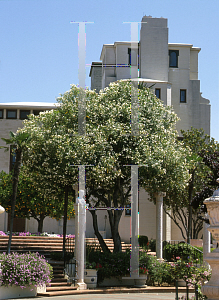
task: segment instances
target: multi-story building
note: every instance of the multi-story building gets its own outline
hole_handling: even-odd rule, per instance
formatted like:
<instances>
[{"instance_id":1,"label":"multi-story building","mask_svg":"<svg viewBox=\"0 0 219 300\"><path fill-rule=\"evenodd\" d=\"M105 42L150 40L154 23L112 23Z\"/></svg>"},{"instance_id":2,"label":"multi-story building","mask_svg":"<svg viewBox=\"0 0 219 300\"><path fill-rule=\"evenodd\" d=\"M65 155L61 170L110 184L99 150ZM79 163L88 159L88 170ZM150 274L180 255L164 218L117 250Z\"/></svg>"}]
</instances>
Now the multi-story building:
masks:
<instances>
[{"instance_id":1,"label":"multi-story building","mask_svg":"<svg viewBox=\"0 0 219 300\"><path fill-rule=\"evenodd\" d=\"M145 16L142 20L140 35L140 41L124 42L116 42L113 44L104 44L102 49L100 58L101 62L93 62L90 70L91 84L91 88L98 91L105 88L112 82L122 79L131 79L137 81L144 82L147 86L152 88L157 97L161 99L165 105L172 106L180 119L176 126L179 133L181 129L188 130L192 126L196 128L203 128L206 133L210 134L210 107L209 100L202 97L200 90L200 81L198 78L198 55L201 49L190 44L182 44L168 43L168 34L167 19L163 18L153 18L149 16Z\"/></svg>"}]
</instances>

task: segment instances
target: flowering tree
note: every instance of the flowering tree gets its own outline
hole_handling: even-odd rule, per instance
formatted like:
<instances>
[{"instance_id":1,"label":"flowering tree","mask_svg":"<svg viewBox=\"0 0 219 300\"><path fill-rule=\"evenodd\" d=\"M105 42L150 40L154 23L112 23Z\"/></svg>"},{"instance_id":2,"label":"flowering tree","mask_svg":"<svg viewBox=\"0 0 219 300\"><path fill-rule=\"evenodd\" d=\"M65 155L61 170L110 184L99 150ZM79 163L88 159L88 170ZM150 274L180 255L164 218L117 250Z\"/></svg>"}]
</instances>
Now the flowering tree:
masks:
<instances>
[{"instance_id":1,"label":"flowering tree","mask_svg":"<svg viewBox=\"0 0 219 300\"><path fill-rule=\"evenodd\" d=\"M28 218L33 217L38 223L38 232L43 232L43 222L46 216L53 218L59 219L63 216L64 206L64 198L62 202L58 201L61 196L59 191L57 189L57 193L45 196L42 188L38 191L36 182L34 182L32 176L31 176L25 172L24 167L22 167L19 176L18 190L16 199L15 210L15 217ZM10 213L11 209L12 183L12 174L8 174L2 171L0 174L0 202L8 213ZM68 205L68 216L69 218L74 215L74 208L73 203L71 200Z\"/></svg>"},{"instance_id":2,"label":"flowering tree","mask_svg":"<svg viewBox=\"0 0 219 300\"><path fill-rule=\"evenodd\" d=\"M77 181L77 165L94 165L86 168L86 201L93 207L103 206L108 207L123 208L130 201L130 187L131 169L126 165L144 165L139 170L139 182L151 193L168 190L173 186L180 189L188 179L188 174L186 170L186 149L181 147L181 143L177 141L177 134L175 127L177 117L169 107L165 107L147 88L137 89L128 81L122 81L112 84L98 95L95 91L83 91L86 104L86 135L78 135L78 106L82 90L75 85L67 92L58 98L58 105L57 110L43 113L39 116L32 116L26 121L22 132L27 132L32 136L24 163L34 173L35 178L51 191L55 185L69 186ZM115 252L121 251L121 241L118 229L121 216L124 211L108 209L108 212ZM131 134L130 116L131 92L138 96L138 131L136 135ZM96 211L91 209L95 234L98 238L104 251L109 251L98 230Z\"/></svg>"},{"instance_id":3,"label":"flowering tree","mask_svg":"<svg viewBox=\"0 0 219 300\"><path fill-rule=\"evenodd\" d=\"M184 147L189 147L191 151L187 157L188 164L188 168L190 176L188 183L184 189L180 190L173 190L167 193L166 202L166 212L179 228L184 239L187 238L187 242L190 243L190 239L192 238L196 239L203 226L203 222L199 217L199 202L203 202L203 200L213 194L212 189L215 189L218 170L218 164L215 159L218 147L218 143L212 138L209 135L205 134L203 129L190 128L192 129L187 131L182 131ZM206 155L209 157L209 164L207 164ZM171 206L172 214L167 210Z\"/></svg>"}]
</instances>

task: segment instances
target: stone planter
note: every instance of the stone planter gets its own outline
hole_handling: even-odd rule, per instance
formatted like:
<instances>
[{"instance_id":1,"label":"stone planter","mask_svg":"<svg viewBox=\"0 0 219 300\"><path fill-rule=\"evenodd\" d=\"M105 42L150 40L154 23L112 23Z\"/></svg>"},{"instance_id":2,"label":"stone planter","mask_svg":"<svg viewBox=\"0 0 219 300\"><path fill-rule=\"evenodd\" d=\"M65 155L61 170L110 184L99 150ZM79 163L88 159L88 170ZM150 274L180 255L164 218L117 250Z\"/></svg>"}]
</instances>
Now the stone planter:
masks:
<instances>
[{"instance_id":1,"label":"stone planter","mask_svg":"<svg viewBox=\"0 0 219 300\"><path fill-rule=\"evenodd\" d=\"M140 273L139 277L134 279L135 286L138 287L146 287L146 285L147 275L141 274Z\"/></svg>"},{"instance_id":2,"label":"stone planter","mask_svg":"<svg viewBox=\"0 0 219 300\"><path fill-rule=\"evenodd\" d=\"M178 287L186 287L186 281L185 283L184 279L178 279Z\"/></svg>"},{"instance_id":3,"label":"stone planter","mask_svg":"<svg viewBox=\"0 0 219 300\"><path fill-rule=\"evenodd\" d=\"M84 281L87 285L87 288L96 288L97 286L97 273L96 269L85 269L84 274Z\"/></svg>"},{"instance_id":4,"label":"stone planter","mask_svg":"<svg viewBox=\"0 0 219 300\"><path fill-rule=\"evenodd\" d=\"M0 298L1 300L4 299L18 298L31 297L35 297L37 294L37 287L33 286L27 286L27 287L22 289L21 287L13 285L14 286L7 286L9 287L1 286L0 287Z\"/></svg>"},{"instance_id":5,"label":"stone planter","mask_svg":"<svg viewBox=\"0 0 219 300\"><path fill-rule=\"evenodd\" d=\"M209 300L211 299L212 300L219 299L219 248L217 247L212 253L208 253L205 258L205 262L206 260L210 265L212 269L212 275L210 281L202 287L202 293L207 296ZM204 201L204 204L206 204L208 214L210 223L208 230L212 233L212 237L216 240L217 244L219 243L219 189L214 192L212 197L209 198ZM216 181L219 182L219 179Z\"/></svg>"}]
</instances>

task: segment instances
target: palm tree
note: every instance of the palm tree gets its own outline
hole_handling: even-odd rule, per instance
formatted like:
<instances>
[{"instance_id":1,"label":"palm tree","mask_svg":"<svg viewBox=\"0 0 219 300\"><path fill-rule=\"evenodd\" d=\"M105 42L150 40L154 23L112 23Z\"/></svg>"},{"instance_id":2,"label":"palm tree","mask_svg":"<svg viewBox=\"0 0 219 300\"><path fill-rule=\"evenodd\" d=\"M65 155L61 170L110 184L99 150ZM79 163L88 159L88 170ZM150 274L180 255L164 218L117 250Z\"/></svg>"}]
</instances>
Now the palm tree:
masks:
<instances>
[{"instance_id":1,"label":"palm tree","mask_svg":"<svg viewBox=\"0 0 219 300\"><path fill-rule=\"evenodd\" d=\"M12 190L11 209L10 232L7 249L7 254L10 254L12 236L13 226L13 224L15 209L16 200L18 183L19 179L20 170L21 168L23 151L25 147L28 140L29 140L30 136L28 133L16 133L10 132L10 138L8 139L3 138L1 139L7 143L5 144L12 146L14 150L15 160L15 162L13 170L13 183L12 187L13 191ZM8 151L10 147L6 147L2 146L1 148L5 148L7 152Z\"/></svg>"}]
</instances>

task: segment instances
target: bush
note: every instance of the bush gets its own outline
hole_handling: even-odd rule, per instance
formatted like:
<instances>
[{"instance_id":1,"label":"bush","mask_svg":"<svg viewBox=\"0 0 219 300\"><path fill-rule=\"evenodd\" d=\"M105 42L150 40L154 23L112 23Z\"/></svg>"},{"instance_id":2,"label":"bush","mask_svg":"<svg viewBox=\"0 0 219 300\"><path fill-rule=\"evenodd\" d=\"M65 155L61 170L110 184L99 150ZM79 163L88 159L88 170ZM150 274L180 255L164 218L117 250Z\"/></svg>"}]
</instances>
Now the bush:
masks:
<instances>
[{"instance_id":1,"label":"bush","mask_svg":"<svg viewBox=\"0 0 219 300\"><path fill-rule=\"evenodd\" d=\"M105 278L116 277L118 278L125 275L129 274L130 262L130 252L128 249L126 252L112 253L105 253L100 251L102 250L98 249L95 249L95 247L89 246L87 249L86 253L87 253L86 259L88 264L93 264L95 263L98 267L98 283L103 281Z\"/></svg>"},{"instance_id":2,"label":"bush","mask_svg":"<svg viewBox=\"0 0 219 300\"><path fill-rule=\"evenodd\" d=\"M149 248L152 252L156 252L156 240L155 239L151 239L149 242Z\"/></svg>"},{"instance_id":3,"label":"bush","mask_svg":"<svg viewBox=\"0 0 219 300\"><path fill-rule=\"evenodd\" d=\"M149 245L148 241L148 237L143 235L140 235L138 240L139 242L139 246L142 248L147 249Z\"/></svg>"},{"instance_id":4,"label":"bush","mask_svg":"<svg viewBox=\"0 0 219 300\"><path fill-rule=\"evenodd\" d=\"M183 261L194 260L199 260L200 264L203 260L203 253L201 252L197 249L186 243L182 242L178 244L170 244L168 243L164 244L163 252L163 256L167 261L171 261L176 260L176 257L180 257Z\"/></svg>"},{"instance_id":5,"label":"bush","mask_svg":"<svg viewBox=\"0 0 219 300\"><path fill-rule=\"evenodd\" d=\"M41 286L51 281L52 273L52 267L46 262L45 258L37 253L21 254L16 253L8 254L8 255L4 253L0 255L1 268L0 273L0 286L10 286L15 285L24 288L31 285L37 286Z\"/></svg>"},{"instance_id":6,"label":"bush","mask_svg":"<svg viewBox=\"0 0 219 300\"><path fill-rule=\"evenodd\" d=\"M142 253L140 254L139 263L140 267L142 264L146 267L148 271L148 275L147 284L150 285L160 285L164 283L172 284L175 280L171 271L171 267L170 264L164 261L159 261L155 256L149 255L146 253Z\"/></svg>"}]
</instances>

